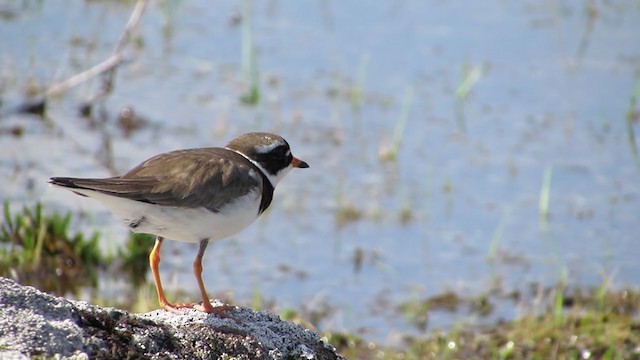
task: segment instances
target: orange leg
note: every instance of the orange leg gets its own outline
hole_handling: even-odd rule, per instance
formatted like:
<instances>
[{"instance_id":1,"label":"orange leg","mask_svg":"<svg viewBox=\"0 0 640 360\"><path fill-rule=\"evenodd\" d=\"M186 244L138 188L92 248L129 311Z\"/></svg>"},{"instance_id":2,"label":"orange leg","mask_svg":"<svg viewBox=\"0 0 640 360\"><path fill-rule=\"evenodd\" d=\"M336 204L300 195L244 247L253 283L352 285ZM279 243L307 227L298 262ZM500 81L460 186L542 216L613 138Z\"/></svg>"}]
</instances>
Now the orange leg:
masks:
<instances>
[{"instance_id":1,"label":"orange leg","mask_svg":"<svg viewBox=\"0 0 640 360\"><path fill-rule=\"evenodd\" d=\"M194 274L197 280L201 294L202 300L202 305L194 305L195 309L208 313L213 313L221 317L230 317L224 312L231 310L235 308L234 306L221 306L213 307L211 304L205 288L204 283L202 279L202 259L205 251L208 244L209 239L205 239L200 241L199 250L197 255L193 263Z\"/></svg>"},{"instance_id":2,"label":"orange leg","mask_svg":"<svg viewBox=\"0 0 640 360\"><path fill-rule=\"evenodd\" d=\"M193 304L172 304L168 302L165 296L161 282L159 271L158 267L161 259L160 256L160 250L164 239L160 236L157 236L155 244L149 256L149 260L155 283L159 302L160 306L164 309L174 313L179 313L178 309L182 308L193 307Z\"/></svg>"}]
</instances>

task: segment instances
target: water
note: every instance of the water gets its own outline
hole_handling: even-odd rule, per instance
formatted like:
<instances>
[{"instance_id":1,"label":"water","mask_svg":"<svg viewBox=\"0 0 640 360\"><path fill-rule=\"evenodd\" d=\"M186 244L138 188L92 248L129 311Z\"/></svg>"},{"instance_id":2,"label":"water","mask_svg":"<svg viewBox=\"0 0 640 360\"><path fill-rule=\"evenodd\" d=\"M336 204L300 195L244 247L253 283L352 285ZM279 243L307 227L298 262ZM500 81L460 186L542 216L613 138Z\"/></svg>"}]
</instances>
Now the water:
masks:
<instances>
[{"instance_id":1,"label":"water","mask_svg":"<svg viewBox=\"0 0 640 360\"><path fill-rule=\"evenodd\" d=\"M241 132L260 130L276 131L289 141L295 155L312 165L308 170L293 171L278 187L271 211L249 228L231 239L212 244L205 257L205 281L210 292L231 291L237 301L248 303L256 292L276 303L278 308L331 308L320 329L355 331L371 339L392 342L399 333L421 333L397 310L398 304L451 290L466 296L483 295L498 284L504 294L532 283L555 284L565 275L574 286L600 285L608 277L616 287L640 285L638 255L640 171L629 145L626 117L640 68L640 12L634 1L602 4L576 1L459 3L438 1L332 2L255 2L250 20L261 93L259 106L244 106L239 100L251 84L242 62L243 7L240 2L160 1L151 3L126 53L126 63L118 69L114 91L98 110L93 122L78 116L77 104L98 89L99 81L90 81L49 104L47 121L25 115L4 116L0 129L24 126L24 136L17 138L4 133L0 138L1 196L18 205L41 200L51 209L81 211L90 215L73 225L81 229L98 229L105 235L104 251L111 251L124 241L127 231L95 203L45 185L49 176L110 176L104 144L111 145L113 169L121 173L154 154L179 148L222 145ZM126 2L31 1L3 6L0 68L3 110L21 102L30 83L46 86L87 68L109 56L133 5ZM197 290L190 266L197 247L170 241L163 250L163 273L171 289ZM500 302L489 319L462 313L432 313L428 329L443 328L461 321L486 321L517 316L517 306ZM151 125L126 137L115 123L119 110L129 105ZM396 161L381 160L380 154L392 144L406 101L408 114ZM540 221L539 200L545 169L552 171L548 224ZM480 75L466 98L456 98L455 91L473 68ZM336 214L347 205L362 215L358 220L339 227ZM496 262L487 261L492 238L501 221L504 225Z\"/></svg>"}]
</instances>

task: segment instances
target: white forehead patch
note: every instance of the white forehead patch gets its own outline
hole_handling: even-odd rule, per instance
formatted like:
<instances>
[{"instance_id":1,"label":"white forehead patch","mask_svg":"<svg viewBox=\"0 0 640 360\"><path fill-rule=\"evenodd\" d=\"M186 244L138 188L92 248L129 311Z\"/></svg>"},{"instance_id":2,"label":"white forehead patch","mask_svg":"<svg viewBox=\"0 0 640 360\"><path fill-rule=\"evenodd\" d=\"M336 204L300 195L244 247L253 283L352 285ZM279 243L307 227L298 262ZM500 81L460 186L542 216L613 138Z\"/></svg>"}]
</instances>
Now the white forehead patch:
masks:
<instances>
[{"instance_id":1,"label":"white forehead patch","mask_svg":"<svg viewBox=\"0 0 640 360\"><path fill-rule=\"evenodd\" d=\"M268 153L272 151L277 147L282 145L281 143L276 141L277 142L275 142L265 145L256 146L255 149L256 153L263 154L264 154Z\"/></svg>"}]
</instances>

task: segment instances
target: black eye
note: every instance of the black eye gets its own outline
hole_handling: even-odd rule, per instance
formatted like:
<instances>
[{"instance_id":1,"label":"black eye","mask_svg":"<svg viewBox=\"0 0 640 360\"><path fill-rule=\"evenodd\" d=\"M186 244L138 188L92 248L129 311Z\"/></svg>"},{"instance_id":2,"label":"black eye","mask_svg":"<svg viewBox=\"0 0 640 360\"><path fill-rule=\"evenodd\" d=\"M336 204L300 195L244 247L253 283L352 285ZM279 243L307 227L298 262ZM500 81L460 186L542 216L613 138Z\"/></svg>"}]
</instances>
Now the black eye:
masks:
<instances>
[{"instance_id":1,"label":"black eye","mask_svg":"<svg viewBox=\"0 0 640 360\"><path fill-rule=\"evenodd\" d=\"M285 158L287 155L287 151L286 147L282 146L279 146L272 151L272 155L277 158Z\"/></svg>"}]
</instances>

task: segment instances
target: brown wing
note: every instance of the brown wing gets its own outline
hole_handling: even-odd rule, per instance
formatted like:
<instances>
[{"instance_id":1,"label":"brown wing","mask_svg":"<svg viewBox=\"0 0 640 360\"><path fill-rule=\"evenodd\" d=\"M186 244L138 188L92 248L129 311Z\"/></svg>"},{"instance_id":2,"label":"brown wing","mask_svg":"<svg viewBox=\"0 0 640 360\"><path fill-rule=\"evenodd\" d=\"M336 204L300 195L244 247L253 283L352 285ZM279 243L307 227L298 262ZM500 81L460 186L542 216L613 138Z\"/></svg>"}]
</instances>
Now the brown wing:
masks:
<instances>
[{"instance_id":1,"label":"brown wing","mask_svg":"<svg viewBox=\"0 0 640 360\"><path fill-rule=\"evenodd\" d=\"M201 148L175 151L158 155L145 161L122 176L102 179L51 178L51 183L66 187L92 190L119 197L161 205L192 208L204 207L216 212L223 206L235 198L246 194L253 190L262 193L263 178L258 174L249 177L250 170L257 171L249 161L235 152L221 148Z\"/></svg>"}]
</instances>

